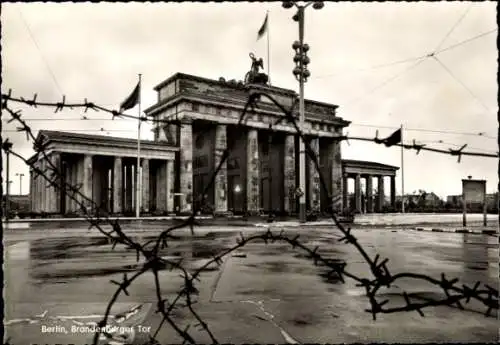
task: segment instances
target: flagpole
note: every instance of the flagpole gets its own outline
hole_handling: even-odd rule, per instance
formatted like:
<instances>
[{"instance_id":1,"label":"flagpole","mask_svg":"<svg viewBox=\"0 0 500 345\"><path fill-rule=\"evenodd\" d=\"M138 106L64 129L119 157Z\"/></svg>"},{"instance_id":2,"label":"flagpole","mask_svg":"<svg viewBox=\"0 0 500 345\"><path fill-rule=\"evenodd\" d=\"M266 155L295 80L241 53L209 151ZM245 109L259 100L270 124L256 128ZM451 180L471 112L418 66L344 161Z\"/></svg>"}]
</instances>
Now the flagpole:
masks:
<instances>
[{"instance_id":1,"label":"flagpole","mask_svg":"<svg viewBox=\"0 0 500 345\"><path fill-rule=\"evenodd\" d=\"M139 219L140 217L140 198L141 194L140 183L139 179L140 177L139 171L140 169L140 153L141 121L141 80L142 74L138 74L139 78L139 85L138 108L138 129L137 150L137 154L136 179L136 218Z\"/></svg>"},{"instance_id":2,"label":"flagpole","mask_svg":"<svg viewBox=\"0 0 500 345\"><path fill-rule=\"evenodd\" d=\"M401 207L402 213L405 213L404 202L405 202L404 191L404 151L403 142L404 144L403 137L403 127L402 123L400 128L401 132L401 181L402 199L401 197L402 203L402 209Z\"/></svg>"},{"instance_id":3,"label":"flagpole","mask_svg":"<svg viewBox=\"0 0 500 345\"><path fill-rule=\"evenodd\" d=\"M270 29L269 24L269 11L267 11L267 16L268 20L267 25L267 63L267 70L269 85L271 85L270 66L270 46L269 33Z\"/></svg>"}]
</instances>

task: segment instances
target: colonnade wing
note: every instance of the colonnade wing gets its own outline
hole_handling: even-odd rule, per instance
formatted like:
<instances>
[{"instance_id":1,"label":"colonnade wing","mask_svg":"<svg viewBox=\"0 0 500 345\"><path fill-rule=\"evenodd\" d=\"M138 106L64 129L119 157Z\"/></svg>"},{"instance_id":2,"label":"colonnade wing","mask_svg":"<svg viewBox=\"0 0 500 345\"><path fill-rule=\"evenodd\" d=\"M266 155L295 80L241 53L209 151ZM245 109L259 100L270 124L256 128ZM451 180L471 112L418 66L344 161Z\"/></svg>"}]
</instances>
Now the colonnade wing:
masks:
<instances>
[{"instance_id":1,"label":"colonnade wing","mask_svg":"<svg viewBox=\"0 0 500 345\"><path fill-rule=\"evenodd\" d=\"M43 131L47 146L45 155L39 154L31 158L33 164L43 171L53 167L57 172L56 186L46 186L46 181L31 174L30 183L33 187L31 195L32 211L39 213L80 215L84 213L126 214L135 211L137 194L137 180L139 183L141 194L139 206L143 212L148 212L153 208L166 212L174 212L173 202L174 178L165 175L163 180L156 181L158 173L151 168L151 164L155 169L162 164L171 168L165 170L172 174L172 169L178 148L149 141L141 141L141 157L139 170L137 167L137 141L132 139L95 136L53 131ZM160 199L151 187L153 181L167 191L168 197L164 197L162 202L156 202Z\"/></svg>"},{"instance_id":2,"label":"colonnade wing","mask_svg":"<svg viewBox=\"0 0 500 345\"><path fill-rule=\"evenodd\" d=\"M395 166L387 165L375 162L348 160L343 160L342 165L342 185L343 189L342 196L343 202L347 209L360 213L364 213L383 212L389 210L395 210L396 188L396 172L399 168ZM386 177L390 178L390 198L386 201L385 184ZM354 180L354 188L353 193L350 193L350 179ZM376 193L375 193L373 181L376 177ZM365 191L362 190L362 179L365 183Z\"/></svg>"}]
</instances>

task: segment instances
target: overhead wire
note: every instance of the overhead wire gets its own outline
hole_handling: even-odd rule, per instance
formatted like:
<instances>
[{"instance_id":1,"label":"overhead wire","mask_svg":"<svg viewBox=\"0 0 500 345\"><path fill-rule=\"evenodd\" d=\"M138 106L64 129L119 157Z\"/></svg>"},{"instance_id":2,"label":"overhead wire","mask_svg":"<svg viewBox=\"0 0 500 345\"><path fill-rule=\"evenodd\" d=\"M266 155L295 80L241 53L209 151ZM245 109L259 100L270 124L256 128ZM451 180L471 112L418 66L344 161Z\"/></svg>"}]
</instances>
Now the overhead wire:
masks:
<instances>
[{"instance_id":1,"label":"overhead wire","mask_svg":"<svg viewBox=\"0 0 500 345\"><path fill-rule=\"evenodd\" d=\"M351 104L356 101L360 99L364 98L370 95L379 89L396 79L403 74L416 67L425 60L430 57L435 57L435 53L436 49L435 48L434 52L418 59L415 63L404 70L391 77L380 84L373 88L366 94L347 102L347 104ZM437 49L439 49L441 46L451 34L463 19L470 9L471 5L470 4L468 8L459 19L446 34L439 44Z\"/></svg>"},{"instance_id":2,"label":"overhead wire","mask_svg":"<svg viewBox=\"0 0 500 345\"><path fill-rule=\"evenodd\" d=\"M477 136L481 136L485 138L492 139L496 139L496 137L488 135L487 133L479 131L477 132L464 132L444 129L442 130L419 128L404 127L404 131L427 132L432 133L451 134L456 135ZM93 120L100 121L117 121L116 119L102 118L97 119L93 118L84 119L62 118L26 118L23 120L32 122L35 121L89 121ZM380 129L397 129L401 126L374 125L376 124L366 124L351 122L350 126L363 127L373 128ZM77 129L80 131L102 131L99 129ZM133 119L124 118L119 120L127 120L133 122L137 121ZM128 130L108 130L111 131L130 131Z\"/></svg>"},{"instance_id":3,"label":"overhead wire","mask_svg":"<svg viewBox=\"0 0 500 345\"><path fill-rule=\"evenodd\" d=\"M381 68L388 67L404 63L406 63L418 60L422 58L427 57L427 54L421 56L410 58L404 59L382 64L370 66L370 67L363 68L348 70L344 70L340 72L336 73L310 77L310 79L320 79L335 76L342 74L350 73L355 72L360 72L379 69Z\"/></svg>"},{"instance_id":4,"label":"overhead wire","mask_svg":"<svg viewBox=\"0 0 500 345\"><path fill-rule=\"evenodd\" d=\"M457 135L474 136L479 136L490 139L497 139L494 137L489 135L484 132L463 132L451 130L438 130L421 128L417 128L405 127L404 129L405 131L426 132L432 133L449 134ZM374 128L381 129L379 128L390 129L397 129L401 126L385 126L365 124L351 123L350 125L354 126Z\"/></svg>"},{"instance_id":5,"label":"overhead wire","mask_svg":"<svg viewBox=\"0 0 500 345\"><path fill-rule=\"evenodd\" d=\"M76 132L137 132L133 130L127 130L111 129L107 130L109 129L63 129L63 131ZM2 130L2 132L19 132L18 130L12 129L5 129L7 130Z\"/></svg>"},{"instance_id":6,"label":"overhead wire","mask_svg":"<svg viewBox=\"0 0 500 345\"><path fill-rule=\"evenodd\" d=\"M463 41L444 49L439 50L442 45L451 34L465 17L469 11L472 5L470 5L467 9L447 33L433 52L420 59L414 64L386 80L372 89L367 93L351 100L346 103L346 105L352 104L361 99L365 98L384 86L396 79L404 73L417 66L426 59L431 57L439 63L441 67L445 69L450 76L463 87L464 87L473 98L480 103L483 108L489 113L493 111L477 96L472 91L471 89L454 74L436 55L442 52L466 43L490 33L496 31L497 29L492 30Z\"/></svg>"},{"instance_id":7,"label":"overhead wire","mask_svg":"<svg viewBox=\"0 0 500 345\"><path fill-rule=\"evenodd\" d=\"M496 28L491 30L490 30L477 35L465 40L452 45L442 49L435 51L434 54L438 54L455 48L479 38L485 36L494 32L498 30L498 28Z\"/></svg>"},{"instance_id":8,"label":"overhead wire","mask_svg":"<svg viewBox=\"0 0 500 345\"><path fill-rule=\"evenodd\" d=\"M125 120L130 121L133 119L125 118L116 119L104 118L25 118L26 121L110 121ZM138 120L133 120L136 121Z\"/></svg>"},{"instance_id":9,"label":"overhead wire","mask_svg":"<svg viewBox=\"0 0 500 345\"><path fill-rule=\"evenodd\" d=\"M378 68L388 67L399 64L415 61L425 57L429 57L433 54L435 55L446 51L451 50L470 42L482 37L490 34L498 30L498 28L494 28L494 29L481 33L477 35L456 43L445 48L437 49L431 54L426 54L415 57L408 58L387 63L370 66L369 67L342 71L337 73L328 74L317 76L311 76L310 79L320 79L335 76L346 73L359 72L380 69Z\"/></svg>"},{"instance_id":10,"label":"overhead wire","mask_svg":"<svg viewBox=\"0 0 500 345\"><path fill-rule=\"evenodd\" d=\"M472 91L469 87L454 74L443 62L434 55L433 57L435 61L437 61L440 66L457 82L464 88L468 91L468 92L476 101L480 103L483 108L488 112L491 113L492 111L489 107L485 105L483 101L477 96Z\"/></svg>"},{"instance_id":11,"label":"overhead wire","mask_svg":"<svg viewBox=\"0 0 500 345\"><path fill-rule=\"evenodd\" d=\"M448 134L456 135L473 136L479 136L490 139L496 139L495 137L487 135L485 132L476 132L478 133L470 132L465 132L446 130L438 130L426 129L410 128L406 128L404 129L408 131L425 132L433 133Z\"/></svg>"},{"instance_id":12,"label":"overhead wire","mask_svg":"<svg viewBox=\"0 0 500 345\"><path fill-rule=\"evenodd\" d=\"M419 143L430 143L428 144L434 143L432 144L436 143L446 145L456 146L458 147L462 146L460 144L452 143L441 140L434 141L432 140L419 140ZM478 151L481 151L487 153L496 153L497 151L485 149L483 148L472 147L468 145L467 148Z\"/></svg>"},{"instance_id":13,"label":"overhead wire","mask_svg":"<svg viewBox=\"0 0 500 345\"><path fill-rule=\"evenodd\" d=\"M46 67L48 71L51 76L54 83L61 95L63 95L62 89L53 71L50 66L41 49L37 42L31 29L20 9L18 11L24 25L28 32L30 37L37 49L44 62Z\"/></svg>"},{"instance_id":14,"label":"overhead wire","mask_svg":"<svg viewBox=\"0 0 500 345\"><path fill-rule=\"evenodd\" d=\"M434 50L434 52L435 52L440 49L443 44L446 40L460 23L463 20L470 10L472 6L472 4L470 4L467 9L466 9L462 15L455 23L450 29L448 32L438 45Z\"/></svg>"},{"instance_id":15,"label":"overhead wire","mask_svg":"<svg viewBox=\"0 0 500 345\"><path fill-rule=\"evenodd\" d=\"M354 103L372 94L376 91L393 81L416 67L421 64L421 63L427 59L427 55L426 57L421 58L414 63L403 70L400 71L394 75L389 78L385 80L381 83L377 85L364 94L354 98L349 101L346 102L345 105L349 105Z\"/></svg>"}]
</instances>

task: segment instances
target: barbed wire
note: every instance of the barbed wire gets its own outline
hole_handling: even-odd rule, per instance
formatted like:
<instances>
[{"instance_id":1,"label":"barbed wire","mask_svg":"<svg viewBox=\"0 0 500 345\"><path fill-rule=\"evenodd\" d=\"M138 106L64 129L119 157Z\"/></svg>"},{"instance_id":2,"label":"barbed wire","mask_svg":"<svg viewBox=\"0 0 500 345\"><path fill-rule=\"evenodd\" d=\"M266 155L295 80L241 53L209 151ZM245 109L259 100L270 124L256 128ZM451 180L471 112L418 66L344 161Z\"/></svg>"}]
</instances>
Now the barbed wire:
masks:
<instances>
[{"instance_id":1,"label":"barbed wire","mask_svg":"<svg viewBox=\"0 0 500 345\"><path fill-rule=\"evenodd\" d=\"M444 129L440 130L432 129L418 128L408 127L404 127L405 132L409 131L416 132L424 132L442 134L458 135L469 136L479 136L485 138L497 140L497 138L488 134L488 133L482 131L474 132L464 132ZM398 129L402 127L398 126L394 126L376 125L356 123L351 123L350 126L366 127L371 128L379 129L383 128L388 129Z\"/></svg>"},{"instance_id":2,"label":"barbed wire","mask_svg":"<svg viewBox=\"0 0 500 345\"><path fill-rule=\"evenodd\" d=\"M332 206L329 209L334 225L344 236L337 241L354 246L369 267L370 277L359 276L346 270L348 263L334 261L323 256L317 247L312 249L300 242L300 234L290 237L282 230L278 233L271 225L264 233L248 236L241 233L235 245L218 253L201 267L191 272L183 265L182 259L177 261L160 256L160 250L168 246L169 241L178 238L172 234L175 230L188 227L194 236L197 223L196 215L206 201L205 196L215 183L215 179L236 143L229 142L220 160L202 194L202 202L196 203L190 216L180 224L172 226L162 231L155 240L140 244L125 234L119 222L80 191L81 185L73 186L63 181L61 172L53 163L45 151L45 144L36 140L29 125L21 118L22 113L9 108L8 102L17 100L10 98L3 98L2 107L10 116L9 122L19 123L18 132L26 132L27 140L33 140L35 149L48 163L49 167L44 170L39 169L35 164L14 151L8 139L2 142L2 149L22 160L33 169L35 176L43 178L48 182L48 186L68 192L70 197L80 206L80 210L89 224L89 230L95 228L102 234L112 240L113 248L119 243L135 251L137 263L142 255L145 260L130 277L125 273L121 280L114 280L110 282L118 286L107 305L103 319L98 323L99 329L107 325L111 314L111 308L122 294L129 295L128 288L139 277L149 271L153 273L157 304L157 313L161 314L162 320L150 342L154 342L160 328L166 321L186 343L198 343L189 331L191 322L184 327L173 321L172 311L179 308L186 308L194 318L194 324L204 330L214 344L218 342L215 336L194 308L199 291L197 286L201 273L210 265L220 266L224 257L251 242L261 241L265 243L281 242L289 244L294 249L304 251L314 264L326 266L330 276L334 276L344 283L346 277L356 281L358 287L363 287L371 308L367 309L375 321L378 314L386 314L407 311L415 311L424 316L422 309L432 306L442 305L463 307L462 303L467 303L471 300L479 301L486 307L485 316L491 316L492 312L498 310L498 290L488 285L477 282L474 286L458 285L459 279L448 279L443 272L440 278L409 272L393 274L389 270L387 258L383 259L377 253L372 259L349 228L340 223ZM264 97L271 101L283 115L274 125L285 120L292 124L300 140L304 141L306 153L310 159L319 175L320 188L329 196L329 201L333 199L319 165L319 157L315 154L300 128L294 115L296 101L288 110L273 97L263 92L251 92L242 111L237 125L238 129L244 126L247 114L254 111L259 100ZM400 279L410 279L423 281L441 288L444 297L418 302L410 294L403 292L404 304L393 307L386 306L388 300L379 301L378 291L382 288L388 288ZM183 279L183 285L176 297L171 300L163 296L158 272L164 269L179 270ZM447 151L431 149L414 143L413 145L400 144L403 148L432 151L455 156L469 155L488 156L463 151L465 144L461 149ZM350 137L346 135L333 138L338 141L345 140L363 140L391 146L387 139ZM97 331L92 342L97 345L102 332ZM94 109L102 109L86 101L83 106ZM111 225L112 231L103 230L102 223ZM68 105L64 100L58 105L57 110ZM92 210L98 210L96 215L92 214ZM36 98L31 102L35 106ZM273 131L273 123L269 127Z\"/></svg>"},{"instance_id":3,"label":"barbed wire","mask_svg":"<svg viewBox=\"0 0 500 345\"><path fill-rule=\"evenodd\" d=\"M382 139L378 138L378 132L374 138L360 137L345 135L339 136L334 138L334 140L339 141L346 141L349 145L349 140L353 140L369 142L373 142L377 144L383 144L388 147L394 146L398 146L408 150L415 150L417 155L422 151L426 151L444 154L458 157L458 162L461 162L461 156L472 156L492 158L498 158L500 153L488 153L480 152L464 151L468 144L463 144L459 149L451 148L447 150L429 147L425 144L418 144L414 138L412 144L397 143L391 144L386 139Z\"/></svg>"},{"instance_id":4,"label":"barbed wire","mask_svg":"<svg viewBox=\"0 0 500 345\"><path fill-rule=\"evenodd\" d=\"M2 98L4 101L11 101L19 103L23 103L29 106L36 108L39 106L50 107L55 108L54 113L57 113L61 111L66 108L72 109L77 108L84 109L85 114L89 109L93 110L97 112L100 111L108 113L112 115L112 119L117 118L125 118L138 120L143 121L152 121L145 116L140 117L127 114L114 109L108 108L101 106L89 101L85 98L83 102L75 102L67 103L66 96L62 95L62 100L59 102L41 102L37 101L37 94L34 94L32 99L26 99L22 97L17 98L12 96L12 91L10 88L8 94L2 94ZM172 120L168 120L169 123L173 122ZM162 120L154 120L157 121L162 122Z\"/></svg>"},{"instance_id":5,"label":"barbed wire","mask_svg":"<svg viewBox=\"0 0 500 345\"><path fill-rule=\"evenodd\" d=\"M182 126L181 122L177 119L170 119L156 120L148 119L146 116L142 117L121 113L115 110L109 109L95 104L86 100L82 103L66 103L65 96L63 96L62 102L44 102L36 101L37 95L35 94L31 100L22 97L16 98L11 95L11 89L8 94L2 94L3 101L12 101L25 104L34 107L41 106L54 107L56 113L66 107L73 108L84 108L85 112L89 109L93 109L97 111L103 111L112 114L113 118L121 116L131 119L143 121L152 121L178 125ZM394 144L409 150L416 150L417 155L421 150L426 151L430 151L438 153L447 154L458 157L458 162L460 162L462 156L475 156L493 158L499 157L498 153L496 154L492 154L481 152L463 151L467 144L462 145L461 149L450 148L447 150L429 147L424 144L417 144L415 140L413 140L413 144ZM379 139L378 134L375 138L348 136L349 135L335 137L335 140L348 140L371 141L380 144L386 144L386 142ZM102 129L95 131L109 132L109 130ZM285 118L283 118L274 125L280 123ZM19 128L14 131L19 132ZM8 123L12 122L12 118Z\"/></svg>"},{"instance_id":6,"label":"barbed wire","mask_svg":"<svg viewBox=\"0 0 500 345\"><path fill-rule=\"evenodd\" d=\"M480 131L474 132L465 132L445 129L439 130L433 129L419 128L405 127L404 131L423 132L454 135L473 136L477 136L490 139L497 140L497 138L485 132ZM104 118L90 118L85 116L80 118L24 118L25 121L35 122L44 121L73 121L71 122L80 121L115 121L114 119ZM401 126L393 126L369 124L355 123L351 121L350 126L361 127L366 127L380 129L397 129ZM122 131L133 132L138 130L117 130L101 128L103 129L76 129L71 128L65 130L74 131L104 131L109 132ZM121 120L126 120L131 123L137 121L137 118L134 119L129 118ZM3 132L15 132L15 130L10 130L8 129Z\"/></svg>"}]
</instances>

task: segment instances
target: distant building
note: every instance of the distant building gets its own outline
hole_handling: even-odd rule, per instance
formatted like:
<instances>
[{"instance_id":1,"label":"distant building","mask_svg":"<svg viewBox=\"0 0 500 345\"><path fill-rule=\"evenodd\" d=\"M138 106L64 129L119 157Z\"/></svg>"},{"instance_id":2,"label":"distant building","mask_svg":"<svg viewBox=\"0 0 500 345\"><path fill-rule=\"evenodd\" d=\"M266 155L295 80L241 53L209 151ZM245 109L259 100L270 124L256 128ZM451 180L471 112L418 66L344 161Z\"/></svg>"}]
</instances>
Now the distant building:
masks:
<instances>
[{"instance_id":1,"label":"distant building","mask_svg":"<svg viewBox=\"0 0 500 345\"><path fill-rule=\"evenodd\" d=\"M433 192L428 193L424 191L420 191L419 193L405 194L404 198L405 202L405 206L410 207L433 208L440 208L443 204L443 200L437 195ZM401 197L399 194L396 199L397 203L401 203Z\"/></svg>"},{"instance_id":2,"label":"distant building","mask_svg":"<svg viewBox=\"0 0 500 345\"><path fill-rule=\"evenodd\" d=\"M9 195L9 214L11 215L15 215L21 212L22 213L26 213L31 211L30 204L30 196L31 195L28 194L24 195ZM4 211L5 209L5 205L6 197L7 196L3 195L2 200L2 207Z\"/></svg>"},{"instance_id":3,"label":"distant building","mask_svg":"<svg viewBox=\"0 0 500 345\"><path fill-rule=\"evenodd\" d=\"M486 202L487 210L491 211L495 211L498 212L499 204L499 195L497 191L496 193L492 193L486 194ZM463 206L463 197L460 193L459 195L448 195L446 199L446 203L450 206L454 208L462 208ZM472 205L475 206L482 206L480 205Z\"/></svg>"},{"instance_id":4,"label":"distant building","mask_svg":"<svg viewBox=\"0 0 500 345\"><path fill-rule=\"evenodd\" d=\"M462 194L458 195L448 195L446 199L446 203L453 206L462 206L463 198Z\"/></svg>"},{"instance_id":5,"label":"distant building","mask_svg":"<svg viewBox=\"0 0 500 345\"><path fill-rule=\"evenodd\" d=\"M486 202L488 210L497 210L498 212L499 204L499 194L497 191L496 193L486 194Z\"/></svg>"},{"instance_id":6,"label":"distant building","mask_svg":"<svg viewBox=\"0 0 500 345\"><path fill-rule=\"evenodd\" d=\"M443 200L433 192L429 192L431 193L426 194L424 198L424 205L428 207L438 207L442 206L443 202Z\"/></svg>"}]
</instances>

